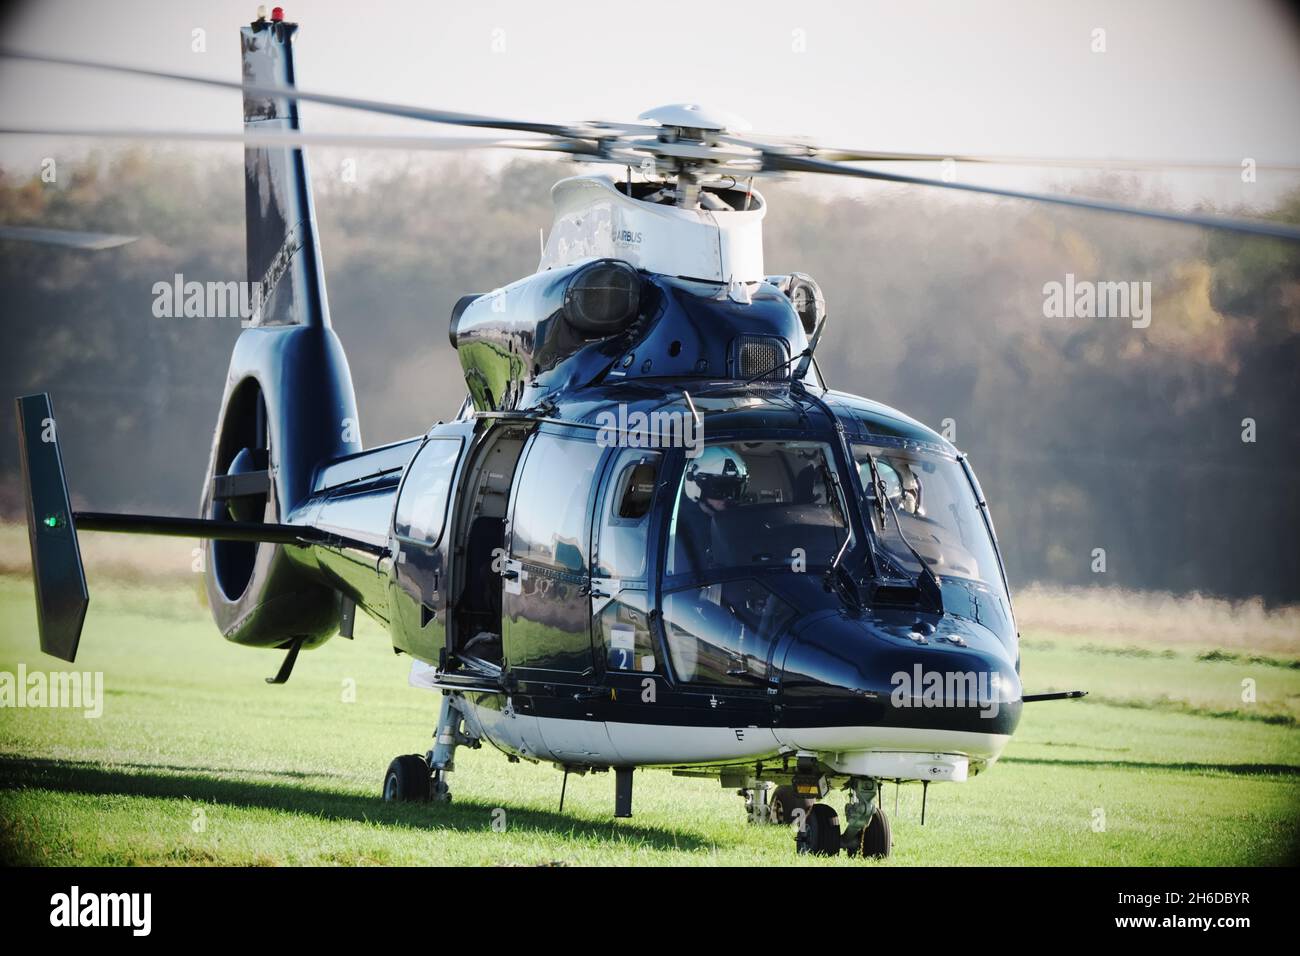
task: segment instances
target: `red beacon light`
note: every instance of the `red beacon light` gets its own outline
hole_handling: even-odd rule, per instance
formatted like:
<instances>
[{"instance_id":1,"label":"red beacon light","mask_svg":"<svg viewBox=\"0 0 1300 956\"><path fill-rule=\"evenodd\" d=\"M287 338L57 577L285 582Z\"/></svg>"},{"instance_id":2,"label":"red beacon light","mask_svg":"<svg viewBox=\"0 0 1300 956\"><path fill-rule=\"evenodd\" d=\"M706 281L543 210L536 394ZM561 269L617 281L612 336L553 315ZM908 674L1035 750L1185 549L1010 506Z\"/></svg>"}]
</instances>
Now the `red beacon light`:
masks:
<instances>
[{"instance_id":1,"label":"red beacon light","mask_svg":"<svg viewBox=\"0 0 1300 956\"><path fill-rule=\"evenodd\" d=\"M272 22L283 22L285 14L282 7L277 6L272 9L271 14L271 18Z\"/></svg>"}]
</instances>

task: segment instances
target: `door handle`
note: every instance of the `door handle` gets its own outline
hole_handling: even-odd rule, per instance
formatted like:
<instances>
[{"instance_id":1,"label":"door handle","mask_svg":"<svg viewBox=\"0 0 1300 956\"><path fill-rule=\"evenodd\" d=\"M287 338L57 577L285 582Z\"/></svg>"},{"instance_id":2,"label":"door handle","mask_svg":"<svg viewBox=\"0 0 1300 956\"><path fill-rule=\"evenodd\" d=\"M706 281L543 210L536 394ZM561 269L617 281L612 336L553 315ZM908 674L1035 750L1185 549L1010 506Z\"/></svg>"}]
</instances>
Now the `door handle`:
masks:
<instances>
[{"instance_id":1,"label":"door handle","mask_svg":"<svg viewBox=\"0 0 1300 956\"><path fill-rule=\"evenodd\" d=\"M618 579L608 578L594 578L583 584L580 589L581 593L589 594L592 598L601 599L610 599L620 588Z\"/></svg>"}]
</instances>

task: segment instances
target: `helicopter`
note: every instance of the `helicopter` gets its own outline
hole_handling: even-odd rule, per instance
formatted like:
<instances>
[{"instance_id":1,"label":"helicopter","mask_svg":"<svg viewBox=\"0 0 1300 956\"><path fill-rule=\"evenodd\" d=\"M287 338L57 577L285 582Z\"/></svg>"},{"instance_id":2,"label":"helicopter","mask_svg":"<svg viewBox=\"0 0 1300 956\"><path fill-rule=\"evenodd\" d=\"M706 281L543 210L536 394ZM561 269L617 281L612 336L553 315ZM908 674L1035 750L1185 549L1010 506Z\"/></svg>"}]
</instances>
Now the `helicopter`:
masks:
<instances>
[{"instance_id":1,"label":"helicopter","mask_svg":"<svg viewBox=\"0 0 1300 956\"><path fill-rule=\"evenodd\" d=\"M77 537L83 531L183 536L203 541L206 592L215 625L231 643L284 652L272 685L288 681L301 652L353 633L358 610L388 630L395 651L413 658L410 682L442 697L430 749L392 759L380 788L384 801L448 802L458 748L492 744L511 761L547 762L570 774L613 773L615 817L631 817L634 771L653 768L716 781L742 796L751 821L792 824L799 853L883 858L893 849L884 784L962 783L996 765L1029 703L1082 697L1083 691L1025 694L1011 592L987 501L967 457L942 435L891 407L828 387L814 354L828 327L828 302L809 274L766 272L761 227L769 208L754 179L812 173L956 190L1146 217L1296 242L1300 230L1285 223L1178 213L889 172L888 163L1045 161L828 148L751 133L743 119L688 103L650 109L635 123L540 123L415 107L298 89L294 69L296 27L279 7L241 27L241 82L14 51L1 57L241 90L244 133L0 128L0 132L244 143L248 278L263 294L231 357L197 518L72 511L49 394L16 399L41 651L73 662L90 600ZM448 326L468 392L458 412L406 441L364 448L348 361L331 323L305 147L349 144L409 150L479 148L555 152L622 172L568 177L553 187L554 219L535 274L456 302ZM375 136L302 132L300 101L492 132L493 137ZM825 799L834 789L847 792L844 819Z\"/></svg>"}]
</instances>

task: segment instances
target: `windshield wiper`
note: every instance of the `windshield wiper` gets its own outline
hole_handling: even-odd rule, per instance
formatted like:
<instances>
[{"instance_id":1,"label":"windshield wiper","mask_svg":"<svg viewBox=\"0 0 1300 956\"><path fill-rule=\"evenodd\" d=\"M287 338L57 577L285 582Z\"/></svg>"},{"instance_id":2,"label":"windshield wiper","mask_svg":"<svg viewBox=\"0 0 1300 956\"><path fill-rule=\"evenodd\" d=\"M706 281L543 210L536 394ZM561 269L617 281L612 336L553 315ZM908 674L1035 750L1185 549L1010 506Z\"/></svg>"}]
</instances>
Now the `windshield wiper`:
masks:
<instances>
[{"instance_id":1,"label":"windshield wiper","mask_svg":"<svg viewBox=\"0 0 1300 956\"><path fill-rule=\"evenodd\" d=\"M918 578L918 591L923 590L920 586L920 581L925 580L931 601L939 612L943 611L941 584L927 560L923 558L904 533L895 505L887 495L884 483L880 478L874 456L868 453L867 458L875 488L876 506L880 514L882 531L886 525L885 509L892 515L899 539L911 554L921 568Z\"/></svg>"},{"instance_id":2,"label":"windshield wiper","mask_svg":"<svg viewBox=\"0 0 1300 956\"><path fill-rule=\"evenodd\" d=\"M845 540L832 560L823 578L823 586L827 592L835 591L850 609L860 614L864 607L857 583L841 562L851 540L846 528Z\"/></svg>"},{"instance_id":3,"label":"windshield wiper","mask_svg":"<svg viewBox=\"0 0 1300 956\"><path fill-rule=\"evenodd\" d=\"M887 523L885 502L887 498L885 484L878 471L874 456L868 452L867 461L872 478L873 490L873 496L881 525L883 530Z\"/></svg>"}]
</instances>

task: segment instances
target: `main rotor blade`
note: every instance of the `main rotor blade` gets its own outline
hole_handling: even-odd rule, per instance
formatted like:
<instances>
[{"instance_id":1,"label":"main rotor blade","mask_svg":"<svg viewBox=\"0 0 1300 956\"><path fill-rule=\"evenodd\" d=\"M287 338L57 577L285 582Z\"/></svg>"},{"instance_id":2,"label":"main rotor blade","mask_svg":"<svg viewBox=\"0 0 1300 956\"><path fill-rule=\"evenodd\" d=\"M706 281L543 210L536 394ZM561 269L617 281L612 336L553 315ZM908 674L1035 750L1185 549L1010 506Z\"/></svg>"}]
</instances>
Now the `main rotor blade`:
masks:
<instances>
[{"instance_id":1,"label":"main rotor blade","mask_svg":"<svg viewBox=\"0 0 1300 956\"><path fill-rule=\"evenodd\" d=\"M0 240L5 240L34 243L97 251L116 247L136 241L139 237L135 236L33 227L0 225Z\"/></svg>"},{"instance_id":2,"label":"main rotor blade","mask_svg":"<svg viewBox=\"0 0 1300 956\"><path fill-rule=\"evenodd\" d=\"M819 146L814 143L791 140L783 142L780 138L742 138L726 136L720 139L735 145L834 162L939 162L948 161L976 164L1079 169L1152 170L1178 169L1241 172L1241 162L1149 159L1059 157L1034 157L988 154L949 154L849 149ZM1300 172L1300 163L1255 162L1256 169L1286 172Z\"/></svg>"},{"instance_id":3,"label":"main rotor blade","mask_svg":"<svg viewBox=\"0 0 1300 956\"><path fill-rule=\"evenodd\" d=\"M216 88L236 90L256 95L310 102L423 121L475 128L508 130L569 138L580 135L581 131L568 126L512 120L503 118L441 110L333 94L311 92L294 87L245 83L236 81L73 58L0 49L0 58L100 70L114 73L202 85Z\"/></svg>"},{"instance_id":4,"label":"main rotor blade","mask_svg":"<svg viewBox=\"0 0 1300 956\"><path fill-rule=\"evenodd\" d=\"M1294 241L1300 241L1300 227L1283 223L1171 212L1099 200L945 181L849 166L813 158L764 151L763 156L763 172L805 172L835 175L878 181L927 186L1127 215Z\"/></svg>"},{"instance_id":5,"label":"main rotor blade","mask_svg":"<svg viewBox=\"0 0 1300 956\"><path fill-rule=\"evenodd\" d=\"M1000 155L948 155L909 153L887 153L817 148L815 152L816 157L832 161L865 162L940 162L948 160L963 163L1028 167L1149 171L1174 170L1242 172L1241 162L1173 160L1137 160L1110 158L1091 158L1023 157ZM1282 172L1300 172L1300 164L1255 162L1255 169Z\"/></svg>"},{"instance_id":6,"label":"main rotor blade","mask_svg":"<svg viewBox=\"0 0 1300 956\"><path fill-rule=\"evenodd\" d=\"M418 136L308 132L292 130L196 131L153 129L0 127L0 135L19 135L118 139L157 142L223 142L240 143L248 147L302 147L309 146L387 149L421 151L445 151L495 148L558 152L580 155L591 153L596 148L587 142L545 139L531 140L511 140L484 137Z\"/></svg>"}]
</instances>

